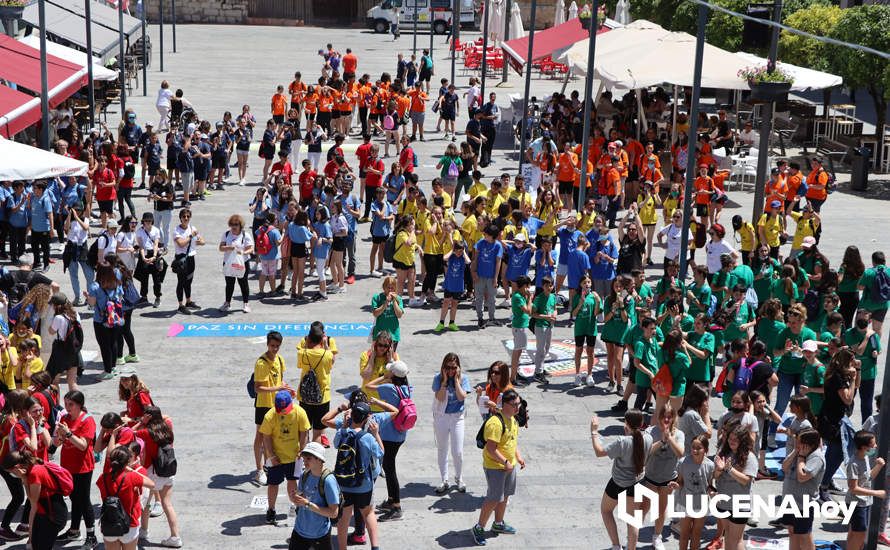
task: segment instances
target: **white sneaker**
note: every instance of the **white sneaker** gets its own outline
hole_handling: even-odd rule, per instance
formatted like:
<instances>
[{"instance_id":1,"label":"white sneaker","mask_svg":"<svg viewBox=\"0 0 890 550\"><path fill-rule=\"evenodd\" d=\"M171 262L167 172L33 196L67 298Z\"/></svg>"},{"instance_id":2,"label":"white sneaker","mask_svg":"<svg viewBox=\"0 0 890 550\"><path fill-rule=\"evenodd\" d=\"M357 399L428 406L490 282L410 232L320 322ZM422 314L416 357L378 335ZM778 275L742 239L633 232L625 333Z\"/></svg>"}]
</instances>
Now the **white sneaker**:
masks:
<instances>
[{"instance_id":1,"label":"white sneaker","mask_svg":"<svg viewBox=\"0 0 890 550\"><path fill-rule=\"evenodd\" d=\"M575 377L575 386L583 386L583 376L580 374L576 374Z\"/></svg>"},{"instance_id":2,"label":"white sneaker","mask_svg":"<svg viewBox=\"0 0 890 550\"><path fill-rule=\"evenodd\" d=\"M416 298L409 300L409 307L415 308L417 307L421 307L423 304L422 300L417 298Z\"/></svg>"},{"instance_id":3,"label":"white sneaker","mask_svg":"<svg viewBox=\"0 0 890 550\"><path fill-rule=\"evenodd\" d=\"M138 539L144 541L148 541L149 535L149 530L140 528L139 530L139 534Z\"/></svg>"},{"instance_id":4,"label":"white sneaker","mask_svg":"<svg viewBox=\"0 0 890 550\"><path fill-rule=\"evenodd\" d=\"M592 387L595 385L595 381L592 375L588 375L586 378L586 384L588 387Z\"/></svg>"},{"instance_id":5,"label":"white sneaker","mask_svg":"<svg viewBox=\"0 0 890 550\"><path fill-rule=\"evenodd\" d=\"M267 483L267 477L265 472L261 469L256 472L255 479L256 482L261 485L266 485Z\"/></svg>"},{"instance_id":6,"label":"white sneaker","mask_svg":"<svg viewBox=\"0 0 890 550\"><path fill-rule=\"evenodd\" d=\"M653 536L652 546L654 550L665 550L665 549L661 536Z\"/></svg>"},{"instance_id":7,"label":"white sneaker","mask_svg":"<svg viewBox=\"0 0 890 550\"><path fill-rule=\"evenodd\" d=\"M160 542L161 546L172 548L182 548L182 543L181 538L177 536L172 536Z\"/></svg>"},{"instance_id":8,"label":"white sneaker","mask_svg":"<svg viewBox=\"0 0 890 550\"><path fill-rule=\"evenodd\" d=\"M154 518L163 515L163 509L160 502L156 501L152 503L150 511L150 517Z\"/></svg>"},{"instance_id":9,"label":"white sneaker","mask_svg":"<svg viewBox=\"0 0 890 550\"><path fill-rule=\"evenodd\" d=\"M338 293L343 294L345 294L347 291L347 287L345 286L340 286L342 287L338 287Z\"/></svg>"},{"instance_id":10,"label":"white sneaker","mask_svg":"<svg viewBox=\"0 0 890 550\"><path fill-rule=\"evenodd\" d=\"M251 309L249 305L245 303L242 308L242 312L245 313L250 313L251 311Z\"/></svg>"},{"instance_id":11,"label":"white sneaker","mask_svg":"<svg viewBox=\"0 0 890 550\"><path fill-rule=\"evenodd\" d=\"M496 292L496 296L499 297L505 297L505 292L503 288L502 287L498 287Z\"/></svg>"},{"instance_id":12,"label":"white sneaker","mask_svg":"<svg viewBox=\"0 0 890 550\"><path fill-rule=\"evenodd\" d=\"M238 184L239 186L243 186L245 185L245 181L244 179L240 179Z\"/></svg>"},{"instance_id":13,"label":"white sneaker","mask_svg":"<svg viewBox=\"0 0 890 550\"><path fill-rule=\"evenodd\" d=\"M229 311L231 307L230 303L223 303L219 308L220 311L225 312Z\"/></svg>"},{"instance_id":14,"label":"white sneaker","mask_svg":"<svg viewBox=\"0 0 890 550\"><path fill-rule=\"evenodd\" d=\"M376 270L372 270L370 273L371 276L375 277L379 277L383 275L384 274L380 271Z\"/></svg>"},{"instance_id":15,"label":"white sneaker","mask_svg":"<svg viewBox=\"0 0 890 550\"><path fill-rule=\"evenodd\" d=\"M511 307L511 303L509 300L505 299L499 303L498 306L500 308L507 308Z\"/></svg>"},{"instance_id":16,"label":"white sneaker","mask_svg":"<svg viewBox=\"0 0 890 550\"><path fill-rule=\"evenodd\" d=\"M330 286L327 290L327 294L335 294L339 293L339 288L336 286Z\"/></svg>"}]
</instances>

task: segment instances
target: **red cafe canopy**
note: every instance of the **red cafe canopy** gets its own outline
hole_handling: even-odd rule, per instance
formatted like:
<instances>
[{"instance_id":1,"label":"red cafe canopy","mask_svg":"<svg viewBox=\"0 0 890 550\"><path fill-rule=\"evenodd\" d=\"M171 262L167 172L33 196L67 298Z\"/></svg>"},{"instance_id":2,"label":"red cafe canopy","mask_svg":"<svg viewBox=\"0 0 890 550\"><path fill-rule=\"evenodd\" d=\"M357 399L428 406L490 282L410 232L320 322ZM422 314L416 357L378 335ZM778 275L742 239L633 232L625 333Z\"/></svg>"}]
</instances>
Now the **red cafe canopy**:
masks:
<instances>
[{"instance_id":1,"label":"red cafe canopy","mask_svg":"<svg viewBox=\"0 0 890 550\"><path fill-rule=\"evenodd\" d=\"M40 65L40 51L8 36L0 34L0 79L10 83L15 83L18 88L23 88L39 96L41 88ZM10 136L32 124L40 118L40 100L5 86L0 86L0 133ZM47 68L48 96L50 108L56 106L87 84L87 68L47 54Z\"/></svg>"},{"instance_id":2,"label":"red cafe canopy","mask_svg":"<svg viewBox=\"0 0 890 550\"><path fill-rule=\"evenodd\" d=\"M577 42L589 38L589 31L581 27L580 19L576 18L557 26L540 31L536 31L531 61L535 62L551 55L556 51L566 49ZM528 51L529 36L513 39L503 43L501 45L512 67L521 75L526 62L526 58ZM608 31L608 27L604 26L597 31L598 34Z\"/></svg>"}]
</instances>

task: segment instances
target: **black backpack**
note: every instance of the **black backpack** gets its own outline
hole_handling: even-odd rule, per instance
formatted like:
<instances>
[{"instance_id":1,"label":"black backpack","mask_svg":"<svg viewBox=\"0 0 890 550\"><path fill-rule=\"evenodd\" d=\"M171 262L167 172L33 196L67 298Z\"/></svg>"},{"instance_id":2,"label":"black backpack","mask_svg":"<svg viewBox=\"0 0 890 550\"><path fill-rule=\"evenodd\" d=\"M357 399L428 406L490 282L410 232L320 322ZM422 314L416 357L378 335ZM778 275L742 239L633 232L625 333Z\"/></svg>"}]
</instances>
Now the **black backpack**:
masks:
<instances>
[{"instance_id":1,"label":"black backpack","mask_svg":"<svg viewBox=\"0 0 890 550\"><path fill-rule=\"evenodd\" d=\"M123 173L123 178L128 179L133 179L135 176L135 165L132 160L128 160L124 162Z\"/></svg>"},{"instance_id":2,"label":"black backpack","mask_svg":"<svg viewBox=\"0 0 890 550\"><path fill-rule=\"evenodd\" d=\"M64 340L65 345L71 349L78 352L82 349L83 339L84 338L82 326L79 320L69 320L68 329L65 335Z\"/></svg>"},{"instance_id":3,"label":"black backpack","mask_svg":"<svg viewBox=\"0 0 890 550\"><path fill-rule=\"evenodd\" d=\"M870 299L874 302L885 302L890 300L890 276L887 269L875 268L875 276L872 283L872 287L869 289L870 293Z\"/></svg>"},{"instance_id":4,"label":"black backpack","mask_svg":"<svg viewBox=\"0 0 890 550\"><path fill-rule=\"evenodd\" d=\"M299 389L300 403L321 404L323 397L323 393L318 380L315 370L324 358L327 351L326 349L315 366L310 365L309 371L300 381Z\"/></svg>"},{"instance_id":5,"label":"black backpack","mask_svg":"<svg viewBox=\"0 0 890 550\"><path fill-rule=\"evenodd\" d=\"M90 246L87 253L87 264L95 270L98 264L98 252L99 240L104 237L106 238L105 246L107 247L110 241L111 237L106 232L102 232L97 238Z\"/></svg>"},{"instance_id":6,"label":"black backpack","mask_svg":"<svg viewBox=\"0 0 890 550\"><path fill-rule=\"evenodd\" d=\"M170 443L158 447L158 451L153 463L153 467L154 471L157 476L167 478L175 476L177 469L177 462L174 449Z\"/></svg>"},{"instance_id":7,"label":"black backpack","mask_svg":"<svg viewBox=\"0 0 890 550\"><path fill-rule=\"evenodd\" d=\"M127 477L125 472L120 478L116 493L109 493L103 501L101 506L100 517L100 525L101 531L104 536L118 537L126 535L130 529L130 517L118 495L124 480ZM107 476L104 480L107 491Z\"/></svg>"},{"instance_id":8,"label":"black backpack","mask_svg":"<svg viewBox=\"0 0 890 550\"><path fill-rule=\"evenodd\" d=\"M370 474L364 468L361 458L360 440L367 432L363 430L356 432L348 428L341 428L341 434L340 442L337 448L337 453L334 474L341 488L353 488L358 487L363 483L365 476Z\"/></svg>"},{"instance_id":9,"label":"black backpack","mask_svg":"<svg viewBox=\"0 0 890 550\"><path fill-rule=\"evenodd\" d=\"M478 431L476 435L476 446L480 449L484 449L486 445L486 442L484 434L485 427L488 421L489 421L493 418L496 418L500 421L502 434L503 436L503 432L506 428L505 423L503 418L500 414L496 413L488 417L484 422L483 422Z\"/></svg>"},{"instance_id":10,"label":"black backpack","mask_svg":"<svg viewBox=\"0 0 890 550\"><path fill-rule=\"evenodd\" d=\"M40 394L43 395L49 404L50 412L46 421L50 433L54 433L58 420L65 411L63 407L59 405L58 401L51 389L48 388L41 391Z\"/></svg>"}]
</instances>

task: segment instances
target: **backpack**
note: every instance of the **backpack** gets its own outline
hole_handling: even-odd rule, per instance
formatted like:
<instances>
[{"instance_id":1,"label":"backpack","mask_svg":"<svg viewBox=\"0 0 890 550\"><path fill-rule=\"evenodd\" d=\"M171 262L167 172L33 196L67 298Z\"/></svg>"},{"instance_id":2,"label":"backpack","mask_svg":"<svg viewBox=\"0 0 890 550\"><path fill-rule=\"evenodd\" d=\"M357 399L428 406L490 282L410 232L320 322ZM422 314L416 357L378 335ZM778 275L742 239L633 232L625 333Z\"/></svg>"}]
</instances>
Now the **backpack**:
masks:
<instances>
[{"instance_id":1,"label":"backpack","mask_svg":"<svg viewBox=\"0 0 890 550\"><path fill-rule=\"evenodd\" d=\"M874 302L885 302L890 300L890 275L885 267L884 269L875 268L875 274L870 291L870 299Z\"/></svg>"},{"instance_id":2,"label":"backpack","mask_svg":"<svg viewBox=\"0 0 890 550\"><path fill-rule=\"evenodd\" d=\"M252 372L247 382L246 388L248 394L251 399L256 399L258 395L255 388L254 375Z\"/></svg>"},{"instance_id":3,"label":"backpack","mask_svg":"<svg viewBox=\"0 0 890 550\"><path fill-rule=\"evenodd\" d=\"M66 346L78 352L82 349L82 345L84 340L83 329L79 320L68 320L68 329L63 340Z\"/></svg>"},{"instance_id":4,"label":"backpack","mask_svg":"<svg viewBox=\"0 0 890 550\"><path fill-rule=\"evenodd\" d=\"M105 236L106 241L105 246L107 247L110 241L110 237L106 232L102 232L97 238L90 246L87 253L87 259L86 257L87 264L95 270L98 264L98 252L99 240Z\"/></svg>"},{"instance_id":5,"label":"backpack","mask_svg":"<svg viewBox=\"0 0 890 550\"><path fill-rule=\"evenodd\" d=\"M417 156L413 149L411 150L412 154L412 163L413 167L418 167L419 165Z\"/></svg>"},{"instance_id":6,"label":"backpack","mask_svg":"<svg viewBox=\"0 0 890 550\"><path fill-rule=\"evenodd\" d=\"M300 380L299 389L300 403L321 404L323 397L323 393L318 380L315 370L324 358L327 351L325 351L315 366L310 365L310 368L306 375Z\"/></svg>"},{"instance_id":7,"label":"backpack","mask_svg":"<svg viewBox=\"0 0 890 550\"><path fill-rule=\"evenodd\" d=\"M105 290L106 296L106 304L103 325L108 328L120 327L124 325L123 308L123 303L121 299L117 298L113 298Z\"/></svg>"},{"instance_id":8,"label":"backpack","mask_svg":"<svg viewBox=\"0 0 890 550\"><path fill-rule=\"evenodd\" d=\"M798 197L805 197L808 191L808 185L805 179L802 179L802 180L797 190L796 195Z\"/></svg>"},{"instance_id":9,"label":"backpack","mask_svg":"<svg viewBox=\"0 0 890 550\"><path fill-rule=\"evenodd\" d=\"M324 467L318 481L317 489L319 494L324 502L325 507L330 504L326 495L325 485L326 479L330 476L335 474L328 469ZM308 477L305 475L300 478L299 485L300 490L305 496L305 484ZM340 497L338 504L338 510L342 509L344 496L342 492L339 492ZM339 512L338 517L339 519Z\"/></svg>"},{"instance_id":10,"label":"backpack","mask_svg":"<svg viewBox=\"0 0 890 550\"><path fill-rule=\"evenodd\" d=\"M47 420L46 418L48 428L50 433L54 433L58 421L64 413L65 411L63 407L59 405L58 401L51 389L47 388L39 392L48 402L50 410Z\"/></svg>"},{"instance_id":11,"label":"backpack","mask_svg":"<svg viewBox=\"0 0 890 550\"><path fill-rule=\"evenodd\" d=\"M257 253L261 255L269 254L272 250L272 244L268 234L269 230L269 226L263 226L260 230L257 236L255 244Z\"/></svg>"},{"instance_id":12,"label":"backpack","mask_svg":"<svg viewBox=\"0 0 890 550\"><path fill-rule=\"evenodd\" d=\"M754 367L761 363L761 361L755 361L748 363L747 358L743 357L738 363L732 385L732 391L748 391Z\"/></svg>"},{"instance_id":13,"label":"backpack","mask_svg":"<svg viewBox=\"0 0 890 550\"><path fill-rule=\"evenodd\" d=\"M809 288L803 298L802 303L806 309L808 319L814 319L818 317L821 305L820 297L818 291Z\"/></svg>"},{"instance_id":14,"label":"backpack","mask_svg":"<svg viewBox=\"0 0 890 550\"><path fill-rule=\"evenodd\" d=\"M487 418L482 424L479 429L476 435L476 446L480 449L484 449L486 445L486 442L484 434L485 427L488 421L489 421L494 417L500 421L502 434L503 436L503 431L505 431L506 427L503 417L500 414L496 413Z\"/></svg>"},{"instance_id":15,"label":"backpack","mask_svg":"<svg viewBox=\"0 0 890 550\"><path fill-rule=\"evenodd\" d=\"M396 429L401 432L405 432L413 428L417 420L417 412L416 405L410 397L406 397L399 386L395 386L396 391L400 399L398 407L398 412L393 420L393 424Z\"/></svg>"},{"instance_id":16,"label":"backpack","mask_svg":"<svg viewBox=\"0 0 890 550\"><path fill-rule=\"evenodd\" d=\"M362 463L361 457L360 440L367 432L363 430L356 432L348 428L341 428L341 437L337 452L334 474L341 488L352 488L359 487L363 482L366 475L370 475L370 472L366 471Z\"/></svg>"},{"instance_id":17,"label":"backpack","mask_svg":"<svg viewBox=\"0 0 890 550\"><path fill-rule=\"evenodd\" d=\"M383 250L384 260L388 263L392 264L394 260L394 256L398 249L395 244L396 240L396 236L395 233L391 233L385 242Z\"/></svg>"},{"instance_id":18,"label":"backpack","mask_svg":"<svg viewBox=\"0 0 890 550\"><path fill-rule=\"evenodd\" d=\"M831 172L826 171L827 177L828 175L828 180L826 186L826 193L831 194L836 191L838 186L835 174Z\"/></svg>"},{"instance_id":19,"label":"backpack","mask_svg":"<svg viewBox=\"0 0 890 550\"><path fill-rule=\"evenodd\" d=\"M710 301L709 303L707 312L708 316L713 318L717 310L718 304L718 300L716 296L712 293L710 297Z\"/></svg>"},{"instance_id":20,"label":"backpack","mask_svg":"<svg viewBox=\"0 0 890 550\"><path fill-rule=\"evenodd\" d=\"M391 130L396 127L396 120L388 113L383 119L383 130Z\"/></svg>"},{"instance_id":21,"label":"backpack","mask_svg":"<svg viewBox=\"0 0 890 550\"><path fill-rule=\"evenodd\" d=\"M177 469L177 462L174 449L172 445L168 443L163 446L159 446L157 454L152 464L155 474L160 477L167 478L175 476Z\"/></svg>"},{"instance_id":22,"label":"backpack","mask_svg":"<svg viewBox=\"0 0 890 550\"><path fill-rule=\"evenodd\" d=\"M456 178L458 177L460 172L458 167L454 161L452 160L448 168L447 174L449 178Z\"/></svg>"},{"instance_id":23,"label":"backpack","mask_svg":"<svg viewBox=\"0 0 890 550\"><path fill-rule=\"evenodd\" d=\"M428 57L423 55L422 59L423 67L426 69L432 69L432 60Z\"/></svg>"},{"instance_id":24,"label":"backpack","mask_svg":"<svg viewBox=\"0 0 890 550\"><path fill-rule=\"evenodd\" d=\"M49 522L60 530L68 523L69 515L67 506L64 497L70 496L73 490L73 478L71 473L58 464L51 462L46 462L42 465L46 468L48 474L55 480L57 486L58 492L52 494L46 499L40 499L45 502L44 507L48 512Z\"/></svg>"},{"instance_id":25,"label":"backpack","mask_svg":"<svg viewBox=\"0 0 890 550\"><path fill-rule=\"evenodd\" d=\"M119 495L123 482L126 477L126 472L120 478L116 492L108 494L103 501L101 506L99 522L101 531L104 536L115 537L119 537L127 534L130 528L130 519L129 514L124 507ZM108 482L107 477L104 480L106 491L108 488Z\"/></svg>"},{"instance_id":26,"label":"backpack","mask_svg":"<svg viewBox=\"0 0 890 550\"><path fill-rule=\"evenodd\" d=\"M123 169L123 179L133 179L135 176L135 164L130 160L125 162Z\"/></svg>"}]
</instances>

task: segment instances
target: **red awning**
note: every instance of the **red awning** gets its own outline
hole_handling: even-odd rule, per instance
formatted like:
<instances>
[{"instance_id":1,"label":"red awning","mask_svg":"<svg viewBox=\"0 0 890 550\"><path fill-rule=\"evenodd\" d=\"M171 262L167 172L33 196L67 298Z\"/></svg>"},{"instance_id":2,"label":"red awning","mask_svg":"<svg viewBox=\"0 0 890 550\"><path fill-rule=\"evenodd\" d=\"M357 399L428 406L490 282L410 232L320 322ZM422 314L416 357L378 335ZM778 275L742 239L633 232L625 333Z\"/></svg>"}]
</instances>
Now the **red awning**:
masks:
<instances>
[{"instance_id":1,"label":"red awning","mask_svg":"<svg viewBox=\"0 0 890 550\"><path fill-rule=\"evenodd\" d=\"M556 50L565 49L576 43L589 37L589 31L581 27L580 19L575 18L555 27L540 31L536 31L532 56L533 63L553 54ZM527 60L529 37L525 36L507 41L501 45L511 64L515 70L521 74ZM597 31L597 35L608 31L608 27L604 26Z\"/></svg>"},{"instance_id":2,"label":"red awning","mask_svg":"<svg viewBox=\"0 0 890 550\"><path fill-rule=\"evenodd\" d=\"M4 135L11 136L32 124L40 118L40 105L39 96L41 88L40 51L8 36L0 34L0 79L10 83L15 83L19 89L26 89L37 97L31 96L4 86L0 93L0 130ZM49 107L55 107L87 84L87 69L81 66L51 55L47 54L47 78Z\"/></svg>"},{"instance_id":3,"label":"red awning","mask_svg":"<svg viewBox=\"0 0 890 550\"><path fill-rule=\"evenodd\" d=\"M0 135L9 138L38 121L40 118L39 99L0 84ZM14 113L22 113L16 117Z\"/></svg>"}]
</instances>

